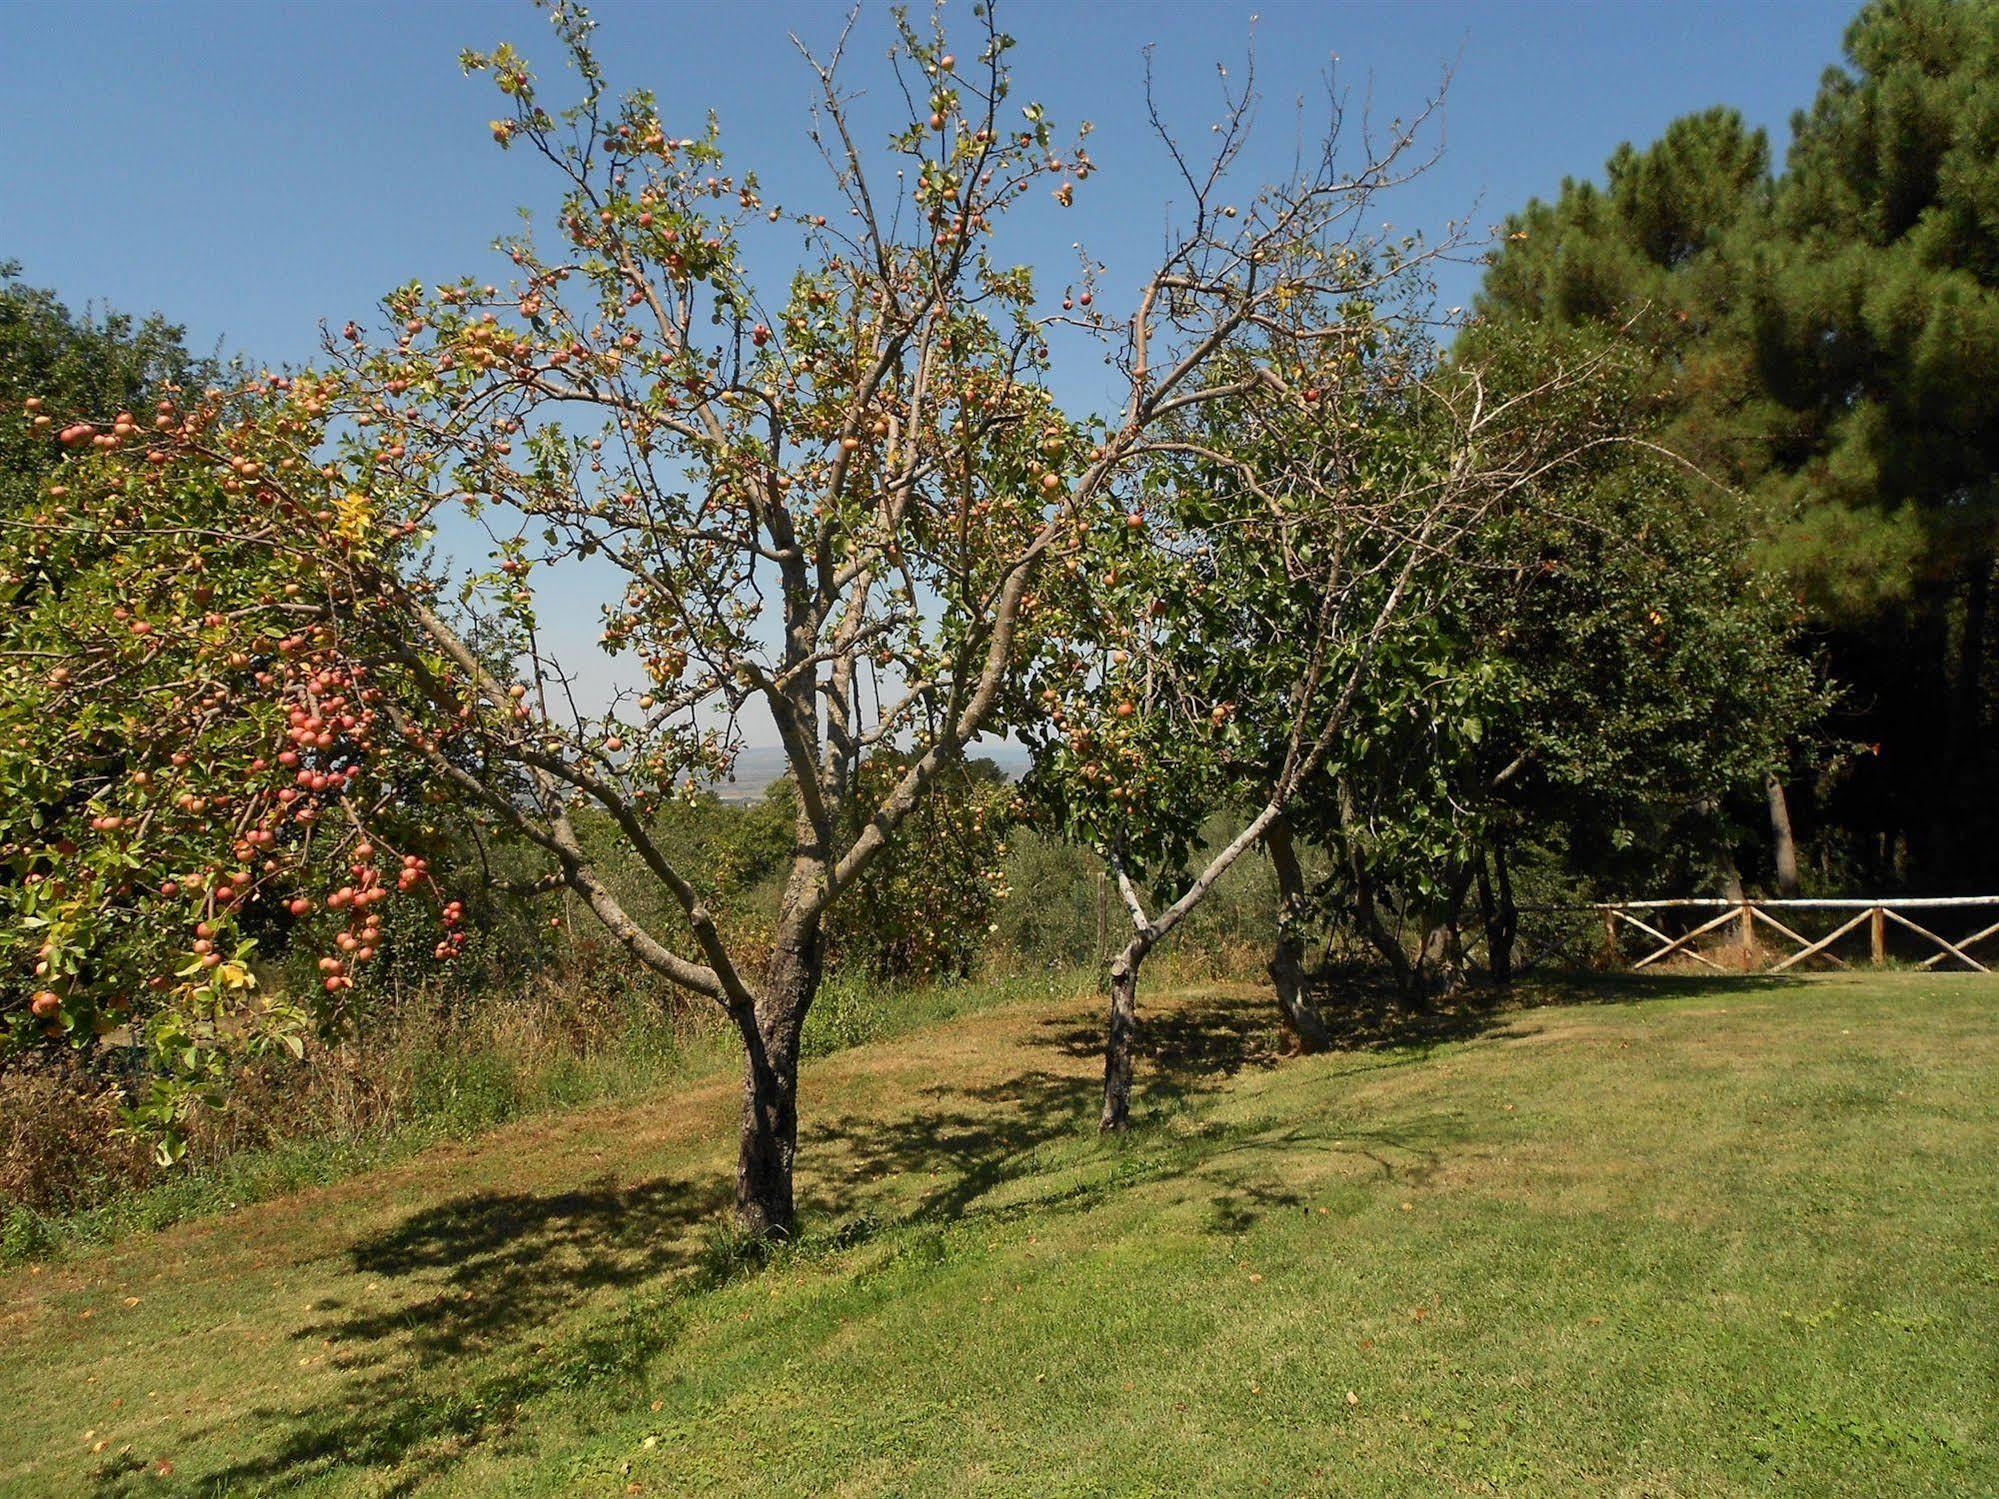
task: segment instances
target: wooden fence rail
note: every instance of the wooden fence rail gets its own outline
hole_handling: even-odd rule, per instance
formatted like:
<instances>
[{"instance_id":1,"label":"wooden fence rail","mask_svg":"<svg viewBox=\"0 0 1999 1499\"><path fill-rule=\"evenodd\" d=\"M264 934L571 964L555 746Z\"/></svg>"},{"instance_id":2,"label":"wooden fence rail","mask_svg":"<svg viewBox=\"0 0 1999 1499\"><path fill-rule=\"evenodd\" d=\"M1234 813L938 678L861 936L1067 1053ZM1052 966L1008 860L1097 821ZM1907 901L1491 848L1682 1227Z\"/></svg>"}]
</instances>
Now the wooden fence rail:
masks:
<instances>
[{"instance_id":1,"label":"wooden fence rail","mask_svg":"<svg viewBox=\"0 0 1999 1499\"><path fill-rule=\"evenodd\" d=\"M1622 954L1621 929L1629 927L1656 944L1631 963L1635 972L1677 955L1721 971L1725 967L1695 944L1702 938L1732 925L1737 943L1744 949L1753 948L1759 923L1794 948L1766 971L1779 973L1815 959L1843 969L1852 966L1831 949L1865 924L1871 961L1877 965L1886 962L1890 923L1940 949L1916 965L1925 971L1950 961L1984 974L1992 971L1969 951L1999 935L1999 920L1952 941L1904 913L1946 910L1999 910L1999 896L1898 898L1892 899L1822 899L1731 900L1724 898L1679 898L1592 903L1586 906L1521 908L1544 910L1592 910L1601 913L1607 943L1612 954ZM1823 936L1809 937L1772 912L1835 912L1844 919ZM1670 920L1660 912L1719 912L1675 937L1663 928Z\"/></svg>"}]
</instances>

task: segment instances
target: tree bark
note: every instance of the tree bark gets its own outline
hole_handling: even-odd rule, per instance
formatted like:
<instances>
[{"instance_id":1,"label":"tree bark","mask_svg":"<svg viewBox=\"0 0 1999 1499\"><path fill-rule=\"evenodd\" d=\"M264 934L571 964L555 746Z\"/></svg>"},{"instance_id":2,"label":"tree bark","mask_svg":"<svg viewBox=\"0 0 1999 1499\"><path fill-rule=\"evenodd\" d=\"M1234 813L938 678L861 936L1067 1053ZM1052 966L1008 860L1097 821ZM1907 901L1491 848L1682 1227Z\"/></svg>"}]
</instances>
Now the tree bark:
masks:
<instances>
[{"instance_id":1,"label":"tree bark","mask_svg":"<svg viewBox=\"0 0 1999 1499\"><path fill-rule=\"evenodd\" d=\"M1482 854L1477 868L1478 888L1486 932L1489 971L1493 984L1502 986L1510 984L1513 977L1513 955L1518 929L1518 915L1504 842L1495 841L1490 850L1490 861Z\"/></svg>"},{"instance_id":2,"label":"tree bark","mask_svg":"<svg viewBox=\"0 0 1999 1499\"><path fill-rule=\"evenodd\" d=\"M1753 919L1747 909L1747 891L1731 846L1724 833L1717 846L1717 868L1722 882L1724 898L1741 907L1737 932L1737 944L1746 960L1753 955L1754 939Z\"/></svg>"},{"instance_id":3,"label":"tree bark","mask_svg":"<svg viewBox=\"0 0 1999 1499\"><path fill-rule=\"evenodd\" d=\"M1780 896L1786 898L1796 897L1800 889L1798 860L1787 795L1782 781L1773 773L1768 773L1765 782L1773 839L1776 879Z\"/></svg>"},{"instance_id":4,"label":"tree bark","mask_svg":"<svg viewBox=\"0 0 1999 1499\"><path fill-rule=\"evenodd\" d=\"M1120 891L1137 930L1110 968L1110 1012L1105 1051L1105 1094L1100 1126L1104 1131L1121 1131L1127 1126L1135 1044L1137 988L1140 967L1149 951L1175 929L1245 852L1257 845L1281 813L1281 803L1273 799L1215 855L1181 895L1155 919L1146 915L1141 899L1122 864L1113 863Z\"/></svg>"},{"instance_id":5,"label":"tree bark","mask_svg":"<svg viewBox=\"0 0 1999 1499\"><path fill-rule=\"evenodd\" d=\"M1719 830L1714 854L1716 871L1721 884L1723 896L1732 903L1742 903L1746 898L1746 890L1734 853L1725 829Z\"/></svg>"},{"instance_id":6,"label":"tree bark","mask_svg":"<svg viewBox=\"0 0 1999 1499\"><path fill-rule=\"evenodd\" d=\"M1988 848L1994 829L1982 766L1989 763L1989 739L1984 731L1985 709L1984 675L1988 639L1992 560L1983 557L1968 567L1963 588L1963 610L1956 664L1951 678L1948 717L1948 790L1940 797L1933 788L1930 796L1944 807L1965 809L1955 825L1938 830L1937 848L1948 851L1942 881L1957 889L1982 883L1991 860L1981 852Z\"/></svg>"},{"instance_id":7,"label":"tree bark","mask_svg":"<svg viewBox=\"0 0 1999 1499\"><path fill-rule=\"evenodd\" d=\"M796 1154L798 1065L803 1023L824 971L817 923L782 934L774 947L753 1015L740 1020L746 1055L736 1191L736 1214L739 1227L754 1239L788 1240L795 1231L794 1167Z\"/></svg>"},{"instance_id":8,"label":"tree bark","mask_svg":"<svg viewBox=\"0 0 1999 1499\"><path fill-rule=\"evenodd\" d=\"M1416 997L1423 1000L1454 990L1462 980L1463 949L1460 931L1464 902L1471 889L1476 870L1473 861L1467 861L1453 876L1443 907L1433 912L1433 920L1426 932L1417 967Z\"/></svg>"},{"instance_id":9,"label":"tree bark","mask_svg":"<svg viewBox=\"0 0 1999 1499\"><path fill-rule=\"evenodd\" d=\"M1984 710L1983 684L1989 609L1991 560L1983 558L1968 569L1964 589L1964 615L1952 690L1950 733L1953 769L1962 775L1973 762L1983 726Z\"/></svg>"},{"instance_id":10,"label":"tree bark","mask_svg":"<svg viewBox=\"0 0 1999 1499\"><path fill-rule=\"evenodd\" d=\"M1105 1057L1104 1099L1099 1129L1104 1132L1123 1132L1129 1123L1137 1022L1137 993L1140 968L1152 944L1141 935L1132 939L1113 961L1110 970L1110 996Z\"/></svg>"},{"instance_id":11,"label":"tree bark","mask_svg":"<svg viewBox=\"0 0 1999 1499\"><path fill-rule=\"evenodd\" d=\"M1417 972L1396 932L1384 920L1373 890L1371 878L1363 873L1356 880L1354 905L1356 924L1389 968L1398 993L1407 996L1414 994L1417 983Z\"/></svg>"},{"instance_id":12,"label":"tree bark","mask_svg":"<svg viewBox=\"0 0 1999 1499\"><path fill-rule=\"evenodd\" d=\"M1332 1044L1327 1026L1306 995L1303 928L1307 913L1305 883L1287 818L1281 816L1273 820L1263 836L1278 884L1279 902L1276 938L1269 970L1283 1017L1298 1039L1300 1050L1308 1054L1325 1050Z\"/></svg>"}]
</instances>

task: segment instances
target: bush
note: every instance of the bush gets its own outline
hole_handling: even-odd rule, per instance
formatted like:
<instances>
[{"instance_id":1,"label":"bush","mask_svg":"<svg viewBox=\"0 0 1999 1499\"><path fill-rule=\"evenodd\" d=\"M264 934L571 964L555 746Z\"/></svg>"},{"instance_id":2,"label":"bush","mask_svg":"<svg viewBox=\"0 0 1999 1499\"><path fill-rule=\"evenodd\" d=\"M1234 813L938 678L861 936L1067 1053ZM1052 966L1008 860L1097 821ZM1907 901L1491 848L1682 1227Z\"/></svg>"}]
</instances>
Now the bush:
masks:
<instances>
[{"instance_id":1,"label":"bush","mask_svg":"<svg viewBox=\"0 0 1999 1499\"><path fill-rule=\"evenodd\" d=\"M590 981L605 970L581 967L496 991L477 1006L461 1006L451 993L411 992L381 999L368 1026L353 1040L312 1041L298 1060L285 1053L265 1058L234 1082L226 1106L192 1116L185 1165L161 1167L146 1143L119 1132L122 1107L109 1077L74 1064L0 1073L0 1198L9 1204L0 1259L44 1254L60 1233L55 1220L101 1211L111 1223L162 1224L217 1205L326 1179L391 1149L471 1133L540 1107L633 1093L719 1053L720 1025L692 1003L664 1008L653 997Z\"/></svg>"},{"instance_id":2,"label":"bush","mask_svg":"<svg viewBox=\"0 0 1999 1499\"><path fill-rule=\"evenodd\" d=\"M1021 829L1011 839L1004 873L1008 892L997 913L996 958L1032 969L1095 967L1107 960L1106 944L1117 932L1123 914L1097 860L1073 844L1031 829Z\"/></svg>"}]
</instances>

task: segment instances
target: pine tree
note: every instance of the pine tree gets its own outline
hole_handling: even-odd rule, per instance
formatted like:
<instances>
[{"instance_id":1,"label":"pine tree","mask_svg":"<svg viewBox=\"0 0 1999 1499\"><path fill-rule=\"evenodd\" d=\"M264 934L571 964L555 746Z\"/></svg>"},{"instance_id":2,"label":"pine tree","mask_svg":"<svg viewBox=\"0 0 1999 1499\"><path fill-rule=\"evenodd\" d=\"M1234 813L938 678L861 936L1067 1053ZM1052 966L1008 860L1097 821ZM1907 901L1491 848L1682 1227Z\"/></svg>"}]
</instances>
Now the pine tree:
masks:
<instances>
[{"instance_id":1,"label":"pine tree","mask_svg":"<svg viewBox=\"0 0 1999 1499\"><path fill-rule=\"evenodd\" d=\"M1510 222L1478 303L1484 317L1566 323L1633 344L1652 365L1655 432L1697 471L1749 499L1764 539L1757 564L1779 572L1821 632L1831 670L1847 690L1831 733L1866 750L1814 789L1821 862L1835 878L1965 888L1999 879L1999 817L1983 789L1998 766L1984 736L1993 643L1986 623L1999 495L1999 0L1879 0L1858 14L1845 38L1848 67L1828 69L1812 108L1795 116L1784 173L1771 177L1767 141L1725 108L1678 120L1647 150L1622 147L1608 162L1606 187L1567 181L1554 204L1533 202Z\"/></svg>"}]
</instances>

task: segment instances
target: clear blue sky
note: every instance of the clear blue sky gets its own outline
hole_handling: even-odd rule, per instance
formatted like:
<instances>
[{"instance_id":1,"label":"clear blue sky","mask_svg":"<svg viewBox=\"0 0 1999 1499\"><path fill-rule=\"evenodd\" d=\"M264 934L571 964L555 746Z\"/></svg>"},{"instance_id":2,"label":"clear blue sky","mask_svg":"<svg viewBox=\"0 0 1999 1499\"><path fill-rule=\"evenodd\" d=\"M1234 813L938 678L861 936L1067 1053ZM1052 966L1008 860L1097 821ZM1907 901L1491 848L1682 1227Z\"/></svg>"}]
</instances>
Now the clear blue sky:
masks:
<instances>
[{"instance_id":1,"label":"clear blue sky","mask_svg":"<svg viewBox=\"0 0 1999 1499\"><path fill-rule=\"evenodd\" d=\"M498 111L488 83L460 75L457 51L511 37L549 58L544 22L525 2L169 4L8 4L0 58L0 252L70 299L169 312L204 346L217 339L273 362L311 355L317 322L365 312L384 289L416 275L437 280L490 264L484 248L547 183L530 161L495 149L485 124ZM1759 3L1293 3L1119 4L1000 0L1025 89L1065 121L1092 118L1101 173L1051 235L1133 269L1158 238L1161 158L1142 129L1140 47L1154 42L1162 91L1196 136L1213 111L1216 61L1238 64L1255 25L1265 144L1280 163L1295 134L1291 105L1335 53L1356 103L1370 90L1384 114L1413 105L1451 63L1447 156L1395 209L1398 222L1429 227L1468 213L1481 228L1568 174L1594 174L1620 140L1648 140L1677 115L1725 101L1783 140L1790 111L1807 103L1854 7L1846 0L1763 0ZM701 4L604 0L600 44L615 82L651 85L692 130L713 106L737 162L758 165L779 195L801 203L816 167L803 138L806 92L786 33L824 42L838 32L841 3ZM870 0L856 33L856 81L880 83L888 7ZM1446 294L1461 301L1471 277L1461 272ZM970 0L954 0L960 26L971 27Z\"/></svg>"},{"instance_id":2,"label":"clear blue sky","mask_svg":"<svg viewBox=\"0 0 1999 1499\"><path fill-rule=\"evenodd\" d=\"M309 359L318 347L318 322L365 318L382 292L413 277L436 282L469 273L505 280L487 246L516 225L515 206L550 203L547 170L493 145L486 122L501 111L489 81L460 74L458 51L511 38L555 68L545 21L523 0L326 3L33 4L0 0L0 249L70 301L165 313L188 326L192 342L274 363ZM1102 305L1115 310L1158 243L1170 180L1142 113L1143 46L1154 43L1158 91L1192 143L1216 114L1218 61L1238 79L1253 35L1264 105L1252 175L1282 170L1298 137L1300 96L1312 121L1322 118L1329 63L1356 119L1368 102L1381 119L1417 107L1450 67L1444 158L1388 207L1398 226L1432 231L1465 217L1480 235L1532 195L1552 195L1565 175L1594 176L1620 141L1650 141L1674 116L1726 102L1769 130L1780 160L1792 111L1808 103L1854 8L1850 0L1752 0L1748 3L1420 3L1275 0L1164 4L1000 0L1000 24L1016 36L1017 99L1039 98L1063 126L1089 118L1099 172L1068 213L1034 202L1007 247L1045 265L1045 290L1074 266L1073 241L1109 265ZM839 33L845 3L603 0L598 49L615 85L655 88L671 130L696 133L708 108L718 111L733 167L755 166L769 201L800 209L825 201L823 171L806 138L808 81L787 34L824 46ZM866 0L850 51L863 114L886 135L888 5ZM1082 409L1098 400L1094 364L1057 380L1057 397ZM570 608L579 656L594 656L594 609ZM1469 301L1475 270L1447 270L1442 305ZM972 0L954 0L946 14L969 37Z\"/></svg>"}]
</instances>

